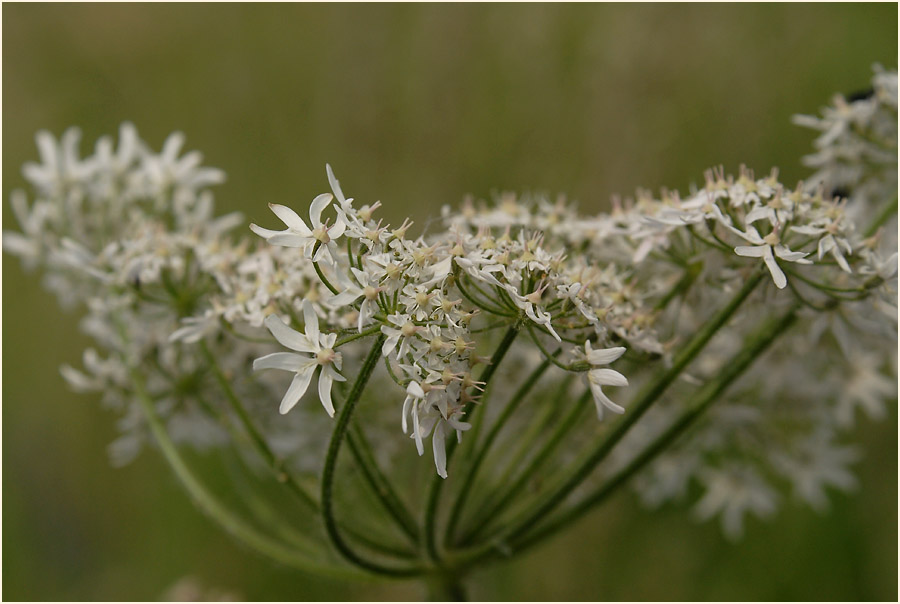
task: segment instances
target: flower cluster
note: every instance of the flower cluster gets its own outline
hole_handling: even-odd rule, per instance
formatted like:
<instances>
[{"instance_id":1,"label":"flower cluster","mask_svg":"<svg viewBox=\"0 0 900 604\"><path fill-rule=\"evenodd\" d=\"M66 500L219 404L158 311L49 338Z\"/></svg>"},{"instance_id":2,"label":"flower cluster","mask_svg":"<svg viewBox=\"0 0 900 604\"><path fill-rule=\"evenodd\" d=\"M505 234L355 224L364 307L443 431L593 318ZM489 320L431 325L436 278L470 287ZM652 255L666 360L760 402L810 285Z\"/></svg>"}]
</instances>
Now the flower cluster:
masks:
<instances>
[{"instance_id":1,"label":"flower cluster","mask_svg":"<svg viewBox=\"0 0 900 604\"><path fill-rule=\"evenodd\" d=\"M277 204L269 206L287 228L279 231L251 225L252 230L274 245L296 248L314 267L332 296L304 301L304 333L293 330L276 317L265 322L274 337L290 349L314 355L309 357L270 355L256 361L255 367L286 369L297 375L282 403L282 413L290 409L305 392L316 366L320 366L319 397L329 416L334 414L330 385L341 377L341 354L333 349L339 331L355 330L359 335L380 333L388 373L404 391L400 427L414 439L420 456L424 451L423 440L431 435L437 473L446 478L445 437L470 429L465 415L484 385L473 376L474 367L489 360L475 354L481 335L505 326L530 331L534 338L581 343L590 366L609 363L623 354L623 347L592 351L591 340L609 344L615 327L626 330L605 311L616 294L614 274L594 274L585 264L568 262L563 247L548 247L542 233L509 221L492 226L467 224L450 217L448 232L428 238L409 238L410 221L394 229L373 217L379 203L354 208L353 199L347 199L329 166L327 173L333 191L316 197L309 208L309 225L292 209ZM626 386L626 377L610 369L593 369L588 373L600 416L604 407L617 413L625 411L602 392L600 386ZM319 315L334 318L327 336L320 332ZM334 218L322 218L328 208L334 211Z\"/></svg>"},{"instance_id":2,"label":"flower cluster","mask_svg":"<svg viewBox=\"0 0 900 604\"><path fill-rule=\"evenodd\" d=\"M125 123L116 144L103 137L90 157L80 158L78 130L68 130L58 143L46 132L36 137L42 160L22 170L33 191L11 196L20 232L3 232L4 249L40 270L62 303L84 307L83 329L95 340L80 369L65 366L61 373L76 391L98 391L119 414L122 437L111 447L116 462L128 462L150 438L151 418L157 414L174 442L199 447L236 447L254 473L268 470L319 509L303 483L332 470L354 406L365 395L349 436L356 464L373 492L409 537L420 534L404 514L401 497L389 482L417 458L406 454L413 444L421 456L430 437L436 475L463 474L447 527L447 545L469 547L484 529L487 543L514 549L555 521L548 500L575 514L629 478L646 504L655 505L700 493L694 511L701 518L720 516L727 535L738 536L748 512L764 518L776 510L784 488L817 510L826 506L828 489L854 486L850 466L859 455L848 437L860 412L877 419L896 392L897 276L896 240L887 226L896 220L897 75L877 69L871 95L837 101L821 118L796 118L822 133L807 163L817 171L806 182L787 187L774 170L761 179L743 166L735 177L718 168L706 172L702 187L613 199L612 210L587 215L563 198L503 194L491 201L466 200L459 209L442 209L443 230L418 237L410 219L393 228L376 217L381 202L362 204L346 196L329 166L325 168L329 189L300 211L276 203L269 206L283 228L249 227L256 236L235 236L240 215L216 216L210 186L224 181L222 172L202 166L197 152L180 155L184 137L175 133L156 154ZM484 504L467 516L463 509L470 488ZM429 514L450 498L434 486ZM472 449L457 462L450 455L461 441ZM462 438L474 426L489 426L483 438Z\"/></svg>"},{"instance_id":3,"label":"flower cluster","mask_svg":"<svg viewBox=\"0 0 900 604\"><path fill-rule=\"evenodd\" d=\"M815 130L821 133L814 143L816 152L804 158L804 163L815 171L808 181L815 186L822 185L837 196L853 199L855 208L877 205L897 194L897 142L898 80L896 71L888 71L876 64L870 88L847 96L835 95L833 105L824 109L821 116L798 115L793 118L795 123ZM861 209L856 216L865 211Z\"/></svg>"}]
</instances>

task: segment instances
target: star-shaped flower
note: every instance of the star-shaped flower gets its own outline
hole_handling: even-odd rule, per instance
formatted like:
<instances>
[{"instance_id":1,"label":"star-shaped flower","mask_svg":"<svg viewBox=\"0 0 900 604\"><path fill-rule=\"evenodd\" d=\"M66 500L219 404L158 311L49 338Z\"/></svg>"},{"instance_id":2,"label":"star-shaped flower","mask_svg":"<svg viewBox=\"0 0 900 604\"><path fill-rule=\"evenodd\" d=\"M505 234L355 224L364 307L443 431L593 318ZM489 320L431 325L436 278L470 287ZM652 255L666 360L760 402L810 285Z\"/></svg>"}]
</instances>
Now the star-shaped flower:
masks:
<instances>
[{"instance_id":1,"label":"star-shaped flower","mask_svg":"<svg viewBox=\"0 0 900 604\"><path fill-rule=\"evenodd\" d=\"M312 305L307 299L303 301L303 312L305 323L305 333L298 332L287 325L276 315L269 315L264 322L266 326L279 343L295 351L311 354L313 356L284 352L277 352L256 359L253 364L254 370L267 369L279 369L296 373L294 378L282 400L279 408L280 414L285 414L294 407L307 390L317 367L321 366L318 384L319 397L325 409L332 418L335 412L331 397L331 388L334 381L346 381L338 372L341 368L342 354L333 350L337 334L323 334L319 332L318 318Z\"/></svg>"}]
</instances>

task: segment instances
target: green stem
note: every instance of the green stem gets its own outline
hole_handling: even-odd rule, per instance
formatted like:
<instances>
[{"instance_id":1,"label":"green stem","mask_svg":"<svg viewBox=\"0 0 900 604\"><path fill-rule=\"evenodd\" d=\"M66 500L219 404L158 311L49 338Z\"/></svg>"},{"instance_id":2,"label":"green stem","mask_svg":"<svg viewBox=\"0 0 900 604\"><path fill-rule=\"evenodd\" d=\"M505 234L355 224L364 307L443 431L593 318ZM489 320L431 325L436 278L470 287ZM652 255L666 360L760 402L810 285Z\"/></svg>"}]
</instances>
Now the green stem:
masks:
<instances>
[{"instance_id":1,"label":"green stem","mask_svg":"<svg viewBox=\"0 0 900 604\"><path fill-rule=\"evenodd\" d=\"M349 342L379 333L381 330L381 325L375 325L367 329L366 329L361 332L346 336L336 341L333 347L335 349Z\"/></svg>"},{"instance_id":2,"label":"green stem","mask_svg":"<svg viewBox=\"0 0 900 604\"><path fill-rule=\"evenodd\" d=\"M603 501L667 448L697 420L722 394L765 351L767 347L790 327L797 318L797 305L781 317L771 319L746 342L743 349L723 365L721 370L714 379L706 383L695 395L688 407L668 429L660 435L640 454L579 503L548 523L513 544L516 554L535 544L566 526Z\"/></svg>"},{"instance_id":3,"label":"green stem","mask_svg":"<svg viewBox=\"0 0 900 604\"><path fill-rule=\"evenodd\" d=\"M468 530L462 542L470 543L480 530L486 526L509 505L535 475L537 471L554 452L559 444L577 422L585 409L590 408L586 404L592 395L588 390L578 399L563 419L557 426L551 437L518 476L511 486L505 488L502 497L487 508L480 511L478 522Z\"/></svg>"},{"instance_id":4,"label":"green stem","mask_svg":"<svg viewBox=\"0 0 900 604\"><path fill-rule=\"evenodd\" d=\"M319 266L318 262L314 261L313 262L314 269L318 276L320 280L333 294L338 295L340 291L336 289L324 275ZM317 241L310 256L314 258L317 252L322 244L321 241Z\"/></svg>"},{"instance_id":5,"label":"green stem","mask_svg":"<svg viewBox=\"0 0 900 604\"><path fill-rule=\"evenodd\" d=\"M510 317L515 317L514 313L504 310L493 308L488 304L476 298L465 289L462 284L463 276L459 275L455 282L456 287L467 300L480 309L495 315Z\"/></svg>"},{"instance_id":6,"label":"green stem","mask_svg":"<svg viewBox=\"0 0 900 604\"><path fill-rule=\"evenodd\" d=\"M207 342L202 342L201 347L232 409L238 417L254 448L268 465L279 482L286 485L301 501L315 512L319 512L319 505L314 496L288 470L284 463L278 459L267 443L264 437L255 425L231 386L208 347ZM349 527L344 527L351 536L371 549L384 553L395 555L401 550L397 547L367 538L366 531L361 532ZM233 428L229 431L234 433Z\"/></svg>"},{"instance_id":7,"label":"green stem","mask_svg":"<svg viewBox=\"0 0 900 604\"><path fill-rule=\"evenodd\" d=\"M264 437L255 425L224 374L218 364L217 360L210 350L206 342L202 340L201 349L230 405L250 439L257 452L274 472L278 480L286 485L299 499L313 510L317 511L319 506L315 498L287 469L285 465L274 453L268 445Z\"/></svg>"},{"instance_id":8,"label":"green stem","mask_svg":"<svg viewBox=\"0 0 900 604\"><path fill-rule=\"evenodd\" d=\"M430 558L434 561L440 561L436 539L436 521L438 505L443 484L443 479L436 475L432 481L426 506L424 526L424 531L426 550ZM505 333L503 338L492 356L488 366L484 369L479 377L479 381L484 382L485 389L520 331L520 325L517 320ZM446 462L448 468L458 440L450 439L446 446ZM469 417L473 408L475 391L470 392L472 399L464 407L464 417Z\"/></svg>"},{"instance_id":9,"label":"green stem","mask_svg":"<svg viewBox=\"0 0 900 604\"><path fill-rule=\"evenodd\" d=\"M613 447L654 403L695 357L699 354L709 341L730 318L764 278L765 274L759 267L747 279L741 288L723 308L706 323L679 352L673 360L672 366L646 385L629 406L626 414L611 429L602 440L584 454L580 460L574 464L574 471L561 478L557 487L551 489L548 495L522 511L495 535L488 536L488 541L463 554L463 558L480 557L486 551L493 549L497 541L508 542L516 539L547 515L587 478L594 468L609 452Z\"/></svg>"},{"instance_id":10,"label":"green stem","mask_svg":"<svg viewBox=\"0 0 900 604\"><path fill-rule=\"evenodd\" d=\"M399 527L410 539L415 545L419 539L419 530L410 512L399 497L388 479L381 471L375 459L370 446L361 428L357 425L353 425L348 436L348 442L355 460L361 469L367 481L384 508L394 519Z\"/></svg>"},{"instance_id":11,"label":"green stem","mask_svg":"<svg viewBox=\"0 0 900 604\"><path fill-rule=\"evenodd\" d=\"M322 513L327 534L338 552L353 564L373 573L394 577L406 577L421 574L424 570L418 566L395 567L382 565L364 558L348 544L340 533L333 509L333 491L336 465L341 446L347 434L354 409L362 394L365 386L380 358L382 345L385 338L382 334L376 340L366 358L339 414L332 435L327 452L322 475L321 496Z\"/></svg>"},{"instance_id":12,"label":"green stem","mask_svg":"<svg viewBox=\"0 0 900 604\"><path fill-rule=\"evenodd\" d=\"M585 371L590 368L589 365L576 363L569 365L559 362L556 357L558 353L551 353L544 347L535 333L534 328L531 322L526 325L529 335L547 361L566 371Z\"/></svg>"},{"instance_id":13,"label":"green stem","mask_svg":"<svg viewBox=\"0 0 900 604\"><path fill-rule=\"evenodd\" d=\"M549 366L551 362L547 358L534 370L520 387L513 395L485 438L485 441L478 450L469 466L468 471L461 483L462 487L453 505L444 536L444 544L448 542L460 519L468 497L471 491L479 470L490 448L501 430ZM559 350L554 355L559 354Z\"/></svg>"},{"instance_id":14,"label":"green stem","mask_svg":"<svg viewBox=\"0 0 900 604\"><path fill-rule=\"evenodd\" d=\"M526 432L518 438L519 446L509 458L503 469L496 474L500 476L512 475L524 462L533 449L536 441L551 424L551 419L555 413L554 405L543 405L543 411L537 418L528 420ZM574 376L570 374L561 383L555 398L560 399L565 395Z\"/></svg>"},{"instance_id":15,"label":"green stem","mask_svg":"<svg viewBox=\"0 0 900 604\"><path fill-rule=\"evenodd\" d=\"M431 575L427 580L428 596L428 601L441 602L445 602L468 601L466 593L461 581L457 577L441 574Z\"/></svg>"},{"instance_id":16,"label":"green stem","mask_svg":"<svg viewBox=\"0 0 900 604\"><path fill-rule=\"evenodd\" d=\"M258 531L236 516L201 483L190 469L169 437L146 390L142 377L134 367L130 371L136 394L148 424L166 460L179 480L197 506L227 531L256 551L280 563L309 572L324 573L340 576L358 576L355 572L329 566L316 561L307 559L298 551Z\"/></svg>"}]
</instances>

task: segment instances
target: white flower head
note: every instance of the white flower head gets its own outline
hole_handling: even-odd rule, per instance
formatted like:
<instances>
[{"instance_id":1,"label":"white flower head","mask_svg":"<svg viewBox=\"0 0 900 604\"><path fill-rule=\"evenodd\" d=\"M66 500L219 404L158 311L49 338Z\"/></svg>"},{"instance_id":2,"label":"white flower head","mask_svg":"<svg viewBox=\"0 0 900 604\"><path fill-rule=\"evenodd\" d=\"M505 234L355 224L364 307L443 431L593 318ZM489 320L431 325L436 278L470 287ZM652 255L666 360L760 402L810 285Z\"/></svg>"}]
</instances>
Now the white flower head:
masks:
<instances>
[{"instance_id":1,"label":"white flower head","mask_svg":"<svg viewBox=\"0 0 900 604\"><path fill-rule=\"evenodd\" d=\"M279 369L292 372L296 374L281 402L279 409L281 414L285 414L293 408L306 392L317 367L321 366L318 387L320 400L327 413L333 417L335 412L331 397L331 386L334 381L346 381L339 373L342 363L342 354L333 350L337 334L322 334L319 330L318 318L312 305L307 299L303 301L303 312L305 323L305 333L298 332L287 325L276 315L269 315L264 322L266 326L278 342L290 349L312 355L278 352L256 359L253 364L254 370L267 369Z\"/></svg>"},{"instance_id":2,"label":"white flower head","mask_svg":"<svg viewBox=\"0 0 900 604\"><path fill-rule=\"evenodd\" d=\"M310 226L308 226L298 214L288 207L278 204L269 204L270 208L287 227L284 231L276 231L260 227L254 224L250 225L251 230L263 237L271 244L283 246L300 248L306 257L310 257L314 262L325 261L330 265L334 265L337 247L334 241L344 233L346 226L343 220L339 217L334 224L329 227L326 221L322 222L321 213L331 203L333 196L327 193L317 196L311 203L309 212ZM312 255L317 244L319 249Z\"/></svg>"}]
</instances>

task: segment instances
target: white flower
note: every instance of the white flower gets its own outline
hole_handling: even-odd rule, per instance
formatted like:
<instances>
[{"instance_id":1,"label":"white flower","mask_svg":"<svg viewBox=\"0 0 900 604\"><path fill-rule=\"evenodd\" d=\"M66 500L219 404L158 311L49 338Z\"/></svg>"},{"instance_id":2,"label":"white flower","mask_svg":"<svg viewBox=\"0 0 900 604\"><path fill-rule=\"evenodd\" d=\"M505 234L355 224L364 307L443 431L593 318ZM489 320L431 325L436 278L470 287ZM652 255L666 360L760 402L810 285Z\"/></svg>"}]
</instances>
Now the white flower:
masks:
<instances>
[{"instance_id":1,"label":"white flower","mask_svg":"<svg viewBox=\"0 0 900 604\"><path fill-rule=\"evenodd\" d=\"M759 235L755 228L749 227L746 233L733 229L732 230L755 245L751 246L738 246L733 249L737 255L745 257L761 257L772 275L775 286L782 290L787 284L786 276L777 263L775 256L786 261L801 264L811 264L810 260L805 259L808 253L792 251L780 243L777 232L773 231L764 238Z\"/></svg>"},{"instance_id":2,"label":"white flower","mask_svg":"<svg viewBox=\"0 0 900 604\"><path fill-rule=\"evenodd\" d=\"M343 235L346 226L342 219L338 218L334 225L328 227L327 222L321 221L321 214L323 210L333 199L332 194L321 194L312 201L309 212L311 228L307 226L301 217L291 209L279 204L269 204L270 209L282 220L288 228L283 231L276 231L263 228L254 224L250 225L251 230L263 237L271 244L284 246L301 248L306 256L317 262L325 259L329 265L334 265L337 247L333 240ZM312 251L317 243L321 245L313 258Z\"/></svg>"},{"instance_id":3,"label":"white flower","mask_svg":"<svg viewBox=\"0 0 900 604\"><path fill-rule=\"evenodd\" d=\"M588 370L587 380L597 408L598 419L602 420L604 408L618 414L624 413L624 408L614 403L603 392L600 386L613 386L620 387L628 385L627 377L616 371L606 368L597 368L596 366L609 364L621 357L627 350L623 347L616 347L598 350L593 350L589 341L585 341L585 356L592 369Z\"/></svg>"},{"instance_id":4,"label":"white flower","mask_svg":"<svg viewBox=\"0 0 900 604\"><path fill-rule=\"evenodd\" d=\"M279 412L285 414L294 407L307 390L316 367L321 366L318 386L319 396L323 406L332 418L335 412L331 398L331 388L333 381L346 381L338 372L341 368L342 354L333 350L337 334L323 334L319 332L318 318L309 300L303 300L303 312L305 323L305 333L300 333L289 327L276 315L269 315L264 322L266 326L279 343L293 350L312 354L313 356L282 352L273 353L257 359L253 363L254 370L267 369L279 369L297 373L280 403Z\"/></svg>"},{"instance_id":5,"label":"white flower","mask_svg":"<svg viewBox=\"0 0 900 604\"><path fill-rule=\"evenodd\" d=\"M554 329L551 322L552 318L550 313L541 309L539 306L543 291L549 286L549 282L539 287L533 292L524 296L520 295L515 286L508 284L503 286L509 294L516 306L525 311L527 317L537 324L544 326L557 341L562 342L561 338Z\"/></svg>"},{"instance_id":6,"label":"white flower","mask_svg":"<svg viewBox=\"0 0 900 604\"><path fill-rule=\"evenodd\" d=\"M833 222L822 226L817 226L809 225L792 227L793 231L806 235L813 236L820 236L818 243L818 259L821 260L825 254L830 252L842 270L848 273L853 273L844 255L852 253L852 247L845 237L839 237L835 235L837 223Z\"/></svg>"},{"instance_id":7,"label":"white flower","mask_svg":"<svg viewBox=\"0 0 900 604\"><path fill-rule=\"evenodd\" d=\"M338 280L343 287L343 291L328 300L329 304L340 307L355 303L360 297L364 298L360 306L357 324L358 329L361 333L365 325L370 322L378 310L378 295L384 288L379 285L378 277L351 266L351 271L359 283L365 285L361 287L354 283L338 270Z\"/></svg>"},{"instance_id":8,"label":"white flower","mask_svg":"<svg viewBox=\"0 0 900 604\"><path fill-rule=\"evenodd\" d=\"M397 353L397 359L405 358L410 346L409 342L422 328L415 325L408 315L402 314L394 314L387 317L390 322L394 325L399 326L399 329L385 325L381 326L381 330L387 337L382 348L382 354L387 357L399 346Z\"/></svg>"}]
</instances>

